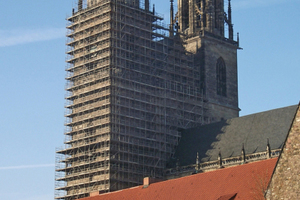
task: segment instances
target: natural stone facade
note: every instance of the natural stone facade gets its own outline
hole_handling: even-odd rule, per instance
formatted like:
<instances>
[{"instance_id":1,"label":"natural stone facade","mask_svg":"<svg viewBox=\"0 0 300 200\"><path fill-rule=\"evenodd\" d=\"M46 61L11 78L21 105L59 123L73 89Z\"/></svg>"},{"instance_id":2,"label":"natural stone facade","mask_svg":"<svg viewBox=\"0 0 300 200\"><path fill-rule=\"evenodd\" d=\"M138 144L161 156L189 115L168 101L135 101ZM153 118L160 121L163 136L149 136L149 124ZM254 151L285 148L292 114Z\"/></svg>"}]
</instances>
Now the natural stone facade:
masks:
<instances>
[{"instance_id":1,"label":"natural stone facade","mask_svg":"<svg viewBox=\"0 0 300 200\"><path fill-rule=\"evenodd\" d=\"M209 115L211 116L211 121L219 121L223 119L229 119L234 118L239 116L238 97L237 65L237 56L238 42L231 40L227 40L224 38L219 37L211 33L203 31L196 36L191 36L185 40L185 46L186 50L195 53L195 65L199 64L201 68L201 72L203 91L208 108ZM226 71L225 95L218 94L217 68L216 68L218 59L222 59L225 65Z\"/></svg>"},{"instance_id":2,"label":"natural stone facade","mask_svg":"<svg viewBox=\"0 0 300 200\"><path fill-rule=\"evenodd\" d=\"M266 196L267 200L282 200L280 199L288 200L295 199L300 199L300 180L299 182L300 174L300 116L300 103L296 114L281 154L278 161L277 165L273 173L273 177L272 177Z\"/></svg>"}]
</instances>

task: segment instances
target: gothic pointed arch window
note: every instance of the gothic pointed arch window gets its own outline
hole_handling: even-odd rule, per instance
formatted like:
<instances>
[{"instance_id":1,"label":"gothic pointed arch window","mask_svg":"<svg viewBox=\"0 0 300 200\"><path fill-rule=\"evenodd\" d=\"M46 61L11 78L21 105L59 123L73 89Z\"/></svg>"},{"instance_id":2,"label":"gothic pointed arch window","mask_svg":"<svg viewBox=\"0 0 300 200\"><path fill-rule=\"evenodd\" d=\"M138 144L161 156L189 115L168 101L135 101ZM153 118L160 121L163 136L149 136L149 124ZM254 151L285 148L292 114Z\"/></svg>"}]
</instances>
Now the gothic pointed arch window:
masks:
<instances>
[{"instance_id":1,"label":"gothic pointed arch window","mask_svg":"<svg viewBox=\"0 0 300 200\"><path fill-rule=\"evenodd\" d=\"M223 58L221 57L217 60L216 69L216 74L217 90L217 94L221 96L225 96L226 97L227 90L225 89L227 88L226 81L226 66Z\"/></svg>"}]
</instances>

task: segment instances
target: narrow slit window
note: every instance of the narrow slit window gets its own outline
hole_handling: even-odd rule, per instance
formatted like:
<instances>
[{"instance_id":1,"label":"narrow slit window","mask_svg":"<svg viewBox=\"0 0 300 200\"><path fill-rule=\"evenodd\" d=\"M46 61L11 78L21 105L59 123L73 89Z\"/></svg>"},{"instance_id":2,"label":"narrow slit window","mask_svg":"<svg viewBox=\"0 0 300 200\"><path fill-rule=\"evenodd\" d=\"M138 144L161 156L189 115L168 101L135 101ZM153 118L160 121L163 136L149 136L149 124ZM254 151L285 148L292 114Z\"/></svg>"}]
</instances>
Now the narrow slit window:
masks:
<instances>
[{"instance_id":1,"label":"narrow slit window","mask_svg":"<svg viewBox=\"0 0 300 200\"><path fill-rule=\"evenodd\" d=\"M224 61L222 57L221 57L217 60L216 69L216 73L217 89L217 93L218 95L226 97L227 95L226 74L226 66Z\"/></svg>"}]
</instances>

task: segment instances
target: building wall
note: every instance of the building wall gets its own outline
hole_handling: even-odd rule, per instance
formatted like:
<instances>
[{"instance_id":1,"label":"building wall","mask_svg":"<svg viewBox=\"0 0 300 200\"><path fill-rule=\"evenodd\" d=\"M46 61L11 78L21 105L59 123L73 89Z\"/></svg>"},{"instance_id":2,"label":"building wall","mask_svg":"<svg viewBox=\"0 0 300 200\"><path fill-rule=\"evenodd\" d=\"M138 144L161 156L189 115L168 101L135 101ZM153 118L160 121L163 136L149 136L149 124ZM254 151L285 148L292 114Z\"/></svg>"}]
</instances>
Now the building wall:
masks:
<instances>
[{"instance_id":1,"label":"building wall","mask_svg":"<svg viewBox=\"0 0 300 200\"><path fill-rule=\"evenodd\" d=\"M222 40L213 36L208 35L204 33L204 36L202 36L202 43L201 48L203 48L204 54L204 60L205 82L205 93L209 106L209 111L214 121L218 121L222 119L228 119L240 116L239 115L238 98L238 91L237 68L237 43ZM216 69L217 61L220 57L224 60L226 68L226 94L225 96L217 94L217 73Z\"/></svg>"},{"instance_id":2,"label":"building wall","mask_svg":"<svg viewBox=\"0 0 300 200\"><path fill-rule=\"evenodd\" d=\"M268 200L289 199L300 199L300 184L299 180L300 168L300 110L298 106L298 110L296 114L292 125L290 130L282 152L280 156L276 167L273 173L273 176L267 192L266 196Z\"/></svg>"},{"instance_id":3,"label":"building wall","mask_svg":"<svg viewBox=\"0 0 300 200\"><path fill-rule=\"evenodd\" d=\"M205 102L207 104L209 116L211 121L219 121L222 119L227 119L234 118L239 116L238 97L237 63L237 55L238 43L234 41L226 40L222 37L220 37L205 31L203 31L197 36L190 37L184 40L186 50L195 54L195 65L200 68L201 77L202 77L201 81ZM217 94L217 73L216 69L217 61L220 57L224 60L226 68L226 94L225 96Z\"/></svg>"}]
</instances>

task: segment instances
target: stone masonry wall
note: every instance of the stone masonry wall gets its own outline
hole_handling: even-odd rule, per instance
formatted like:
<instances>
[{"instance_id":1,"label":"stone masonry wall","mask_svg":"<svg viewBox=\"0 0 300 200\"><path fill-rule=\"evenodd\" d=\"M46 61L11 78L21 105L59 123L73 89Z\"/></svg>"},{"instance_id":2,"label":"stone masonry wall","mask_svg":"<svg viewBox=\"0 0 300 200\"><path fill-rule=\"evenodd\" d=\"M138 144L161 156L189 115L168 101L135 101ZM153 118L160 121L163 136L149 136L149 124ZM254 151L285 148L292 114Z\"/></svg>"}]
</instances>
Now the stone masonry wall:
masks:
<instances>
[{"instance_id":1,"label":"stone masonry wall","mask_svg":"<svg viewBox=\"0 0 300 200\"><path fill-rule=\"evenodd\" d=\"M213 36L214 35L209 36L203 35L199 35L186 39L184 42L185 49L190 52L195 54L196 67L198 64L203 74L201 77L203 82L205 100L207 109L209 113L206 113L206 115L210 116L210 122L221 121L219 120L234 118L239 116L238 97L237 63L237 51L238 47L229 42ZM218 95L217 92L217 75L216 66L218 58L222 58L224 60L226 67L226 96Z\"/></svg>"},{"instance_id":2,"label":"stone masonry wall","mask_svg":"<svg viewBox=\"0 0 300 200\"><path fill-rule=\"evenodd\" d=\"M293 200L300 199L300 109L299 104L296 116L294 119L292 126L289 133L281 155L278 162L273 174L266 196L267 200Z\"/></svg>"}]
</instances>

